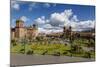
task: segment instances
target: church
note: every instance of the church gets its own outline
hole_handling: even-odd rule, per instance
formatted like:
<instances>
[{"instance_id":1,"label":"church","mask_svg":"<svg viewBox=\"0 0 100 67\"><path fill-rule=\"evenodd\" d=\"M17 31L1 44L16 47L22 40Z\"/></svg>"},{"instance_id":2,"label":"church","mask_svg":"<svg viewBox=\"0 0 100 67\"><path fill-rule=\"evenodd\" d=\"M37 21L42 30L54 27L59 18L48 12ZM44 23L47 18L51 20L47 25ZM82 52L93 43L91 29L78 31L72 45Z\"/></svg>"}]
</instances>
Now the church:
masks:
<instances>
[{"instance_id":1,"label":"church","mask_svg":"<svg viewBox=\"0 0 100 67\"><path fill-rule=\"evenodd\" d=\"M28 27L24 26L24 21L23 21L19 19L20 20L16 20L16 24L14 28L11 28L11 39L13 40L17 39L15 40L26 39L27 38L28 39L32 39L36 37L37 35L38 37L38 29L36 25L34 23L32 26Z\"/></svg>"}]
</instances>

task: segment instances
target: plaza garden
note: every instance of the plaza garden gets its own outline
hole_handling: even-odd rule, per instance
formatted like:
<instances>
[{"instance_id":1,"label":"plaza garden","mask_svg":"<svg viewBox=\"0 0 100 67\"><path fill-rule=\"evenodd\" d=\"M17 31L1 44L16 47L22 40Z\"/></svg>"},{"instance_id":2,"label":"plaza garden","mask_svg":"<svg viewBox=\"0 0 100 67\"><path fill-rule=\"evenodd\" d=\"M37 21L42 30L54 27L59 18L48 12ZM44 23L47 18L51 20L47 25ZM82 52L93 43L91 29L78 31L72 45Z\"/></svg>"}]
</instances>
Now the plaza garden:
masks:
<instances>
[{"instance_id":1,"label":"plaza garden","mask_svg":"<svg viewBox=\"0 0 100 67\"><path fill-rule=\"evenodd\" d=\"M80 38L76 38L71 41L69 39L59 38L48 38L50 37L45 38L41 37L37 37L35 40L31 41L29 41L25 39L21 40L21 42L14 40L11 41L11 53L23 54L32 55L45 55L60 56L67 56L76 57L91 58L95 58L95 41L94 39Z\"/></svg>"}]
</instances>

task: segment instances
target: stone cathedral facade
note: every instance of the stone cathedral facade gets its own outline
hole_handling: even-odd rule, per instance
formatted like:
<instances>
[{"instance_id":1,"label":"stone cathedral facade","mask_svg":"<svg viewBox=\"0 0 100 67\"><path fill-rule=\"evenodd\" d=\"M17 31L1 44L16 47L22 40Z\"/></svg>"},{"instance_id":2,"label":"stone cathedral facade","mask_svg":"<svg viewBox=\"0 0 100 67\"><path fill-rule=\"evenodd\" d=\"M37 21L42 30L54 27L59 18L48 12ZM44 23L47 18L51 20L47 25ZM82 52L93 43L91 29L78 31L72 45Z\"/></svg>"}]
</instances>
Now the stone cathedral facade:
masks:
<instances>
[{"instance_id":1,"label":"stone cathedral facade","mask_svg":"<svg viewBox=\"0 0 100 67\"><path fill-rule=\"evenodd\" d=\"M11 28L11 39L13 40L14 39L18 39L16 40L21 39L23 39L28 38L26 39L32 38L36 38L34 37L38 36L38 29L36 25L34 23L33 25L29 27L25 27L24 25L24 21L20 20L16 20L16 24L14 28Z\"/></svg>"}]
</instances>

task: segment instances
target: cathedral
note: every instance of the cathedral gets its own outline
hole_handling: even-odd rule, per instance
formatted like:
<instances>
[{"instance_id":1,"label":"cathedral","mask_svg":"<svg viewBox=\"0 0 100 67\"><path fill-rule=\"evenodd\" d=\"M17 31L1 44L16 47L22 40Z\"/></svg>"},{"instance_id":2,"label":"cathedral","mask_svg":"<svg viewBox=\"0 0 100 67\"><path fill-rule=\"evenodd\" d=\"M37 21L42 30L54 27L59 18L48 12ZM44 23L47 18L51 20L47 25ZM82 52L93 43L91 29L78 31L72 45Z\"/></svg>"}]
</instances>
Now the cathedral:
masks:
<instances>
[{"instance_id":1,"label":"cathedral","mask_svg":"<svg viewBox=\"0 0 100 67\"><path fill-rule=\"evenodd\" d=\"M14 28L11 28L11 37L12 41L14 39L20 40L18 39L26 39L24 38L30 39L35 38L38 34L38 29L36 25L34 23L33 25L29 27L25 27L24 25L24 21L20 20L16 20L16 24Z\"/></svg>"}]
</instances>

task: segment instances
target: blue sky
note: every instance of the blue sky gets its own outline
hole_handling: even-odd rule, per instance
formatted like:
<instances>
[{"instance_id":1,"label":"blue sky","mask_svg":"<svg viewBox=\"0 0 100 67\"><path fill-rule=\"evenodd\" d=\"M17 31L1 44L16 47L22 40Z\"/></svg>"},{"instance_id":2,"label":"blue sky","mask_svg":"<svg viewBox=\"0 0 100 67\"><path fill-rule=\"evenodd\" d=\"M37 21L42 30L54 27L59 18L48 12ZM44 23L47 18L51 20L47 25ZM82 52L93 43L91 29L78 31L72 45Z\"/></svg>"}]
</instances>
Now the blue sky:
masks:
<instances>
[{"instance_id":1,"label":"blue sky","mask_svg":"<svg viewBox=\"0 0 100 67\"><path fill-rule=\"evenodd\" d=\"M46 25L47 24L49 26L54 28L55 27L60 27L60 25L66 25L66 23L68 24L67 25L72 22L72 26L74 23L74 27L75 25L82 26L79 24L83 24L86 25L86 23L90 24L90 25L94 23L95 19L95 6L81 5L64 4L46 3L32 2L13 1L11 3L11 25L14 26L15 26L15 21L18 19L23 19L21 20L25 21L25 25L29 25L28 26L35 23L38 23L39 27L43 29L44 30L42 26L42 25ZM53 25L57 23L59 25ZM65 19L63 19L63 16L64 16ZM67 15L63 15L64 14L65 14ZM68 21L69 23L67 23Z\"/></svg>"}]
</instances>

